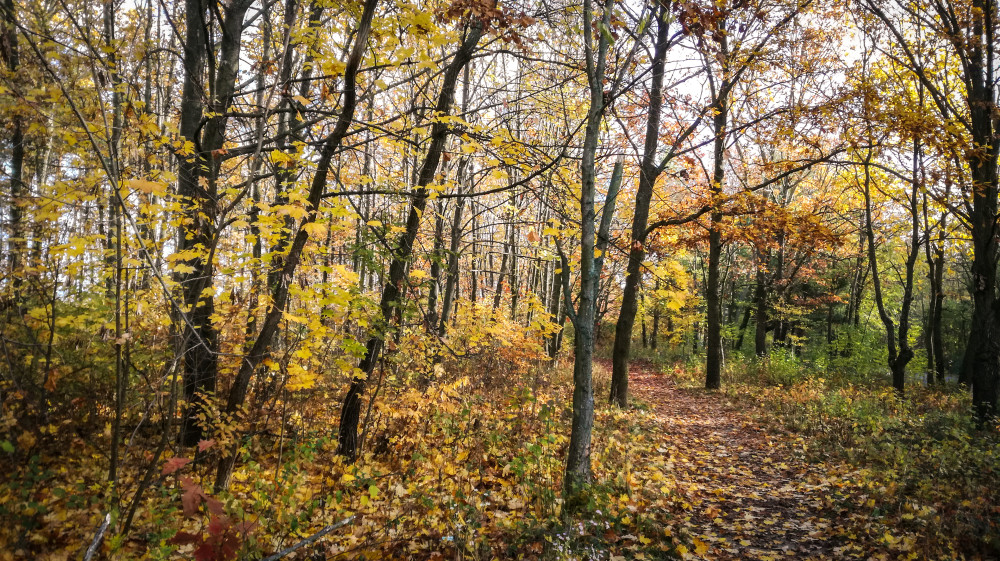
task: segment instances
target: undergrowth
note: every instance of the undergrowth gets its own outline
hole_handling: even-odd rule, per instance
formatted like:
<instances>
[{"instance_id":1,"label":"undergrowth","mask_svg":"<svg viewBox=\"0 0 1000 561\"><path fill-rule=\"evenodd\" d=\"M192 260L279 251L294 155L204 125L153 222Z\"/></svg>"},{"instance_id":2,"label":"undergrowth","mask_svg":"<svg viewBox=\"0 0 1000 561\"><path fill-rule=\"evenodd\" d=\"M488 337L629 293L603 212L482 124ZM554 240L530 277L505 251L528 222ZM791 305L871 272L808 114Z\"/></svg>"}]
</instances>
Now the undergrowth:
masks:
<instances>
[{"instance_id":1,"label":"undergrowth","mask_svg":"<svg viewBox=\"0 0 1000 561\"><path fill-rule=\"evenodd\" d=\"M363 455L353 464L336 455L335 412L289 404L312 415L289 415L283 426L271 426L271 433L242 445L230 489L213 494L214 456L223 446L207 440L199 454L184 458L166 454L150 492L138 510L128 540L114 535L123 515L112 506L113 523L103 551L112 559L257 559L295 543L327 525L354 516L349 524L286 559L376 559L487 559L498 558L554 559L605 558L611 555L637 559L670 557L679 545L669 531L671 491L676 485L657 450L667 439L650 413L640 410L624 413L602 406L608 374L597 368L597 409L592 454L595 477L585 515L569 519L561 513L560 487L569 432L571 376L566 365L537 371L527 386L490 379L488 388L467 375L430 384L422 390L408 384L386 385L370 411ZM80 555L109 506L109 486L89 459L105 442L75 440L77 447L22 443L32 459L3 479L3 515L16 521L0 529L0 541L13 545L0 558L68 559Z\"/></svg>"}]
</instances>

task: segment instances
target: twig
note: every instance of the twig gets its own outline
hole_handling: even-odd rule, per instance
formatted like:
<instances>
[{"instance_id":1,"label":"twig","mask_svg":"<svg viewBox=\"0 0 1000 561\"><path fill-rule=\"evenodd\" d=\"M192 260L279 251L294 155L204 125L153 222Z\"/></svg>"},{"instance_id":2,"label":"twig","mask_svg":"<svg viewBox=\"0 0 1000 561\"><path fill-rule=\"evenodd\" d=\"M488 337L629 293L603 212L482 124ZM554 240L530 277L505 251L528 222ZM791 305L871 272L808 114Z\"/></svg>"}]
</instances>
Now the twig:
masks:
<instances>
[{"instance_id":1,"label":"twig","mask_svg":"<svg viewBox=\"0 0 1000 561\"><path fill-rule=\"evenodd\" d=\"M281 551L263 559L260 561L276 561L305 546L312 544L333 531L353 522L355 516L353 515L336 523L327 526L318 532L307 538Z\"/></svg>"},{"instance_id":2,"label":"twig","mask_svg":"<svg viewBox=\"0 0 1000 561\"><path fill-rule=\"evenodd\" d=\"M101 542L111 522L111 516L109 511L105 516L92 542L84 554L83 561L90 561L96 553Z\"/></svg>"}]
</instances>

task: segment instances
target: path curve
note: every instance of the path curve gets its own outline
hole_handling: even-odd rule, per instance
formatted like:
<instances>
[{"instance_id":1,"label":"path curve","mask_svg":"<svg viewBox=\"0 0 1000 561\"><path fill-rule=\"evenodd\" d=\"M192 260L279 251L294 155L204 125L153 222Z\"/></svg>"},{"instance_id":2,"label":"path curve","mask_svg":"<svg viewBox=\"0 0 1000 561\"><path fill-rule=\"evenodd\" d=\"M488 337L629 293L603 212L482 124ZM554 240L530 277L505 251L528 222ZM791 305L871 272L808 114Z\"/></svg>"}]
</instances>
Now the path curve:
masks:
<instances>
[{"instance_id":1,"label":"path curve","mask_svg":"<svg viewBox=\"0 0 1000 561\"><path fill-rule=\"evenodd\" d=\"M683 515L679 529L688 533L696 547L690 551L695 558L724 560L747 559L855 559L864 554L861 544L847 542L843 537L854 516L846 506L843 480L834 474L843 472L829 465L809 463L794 453L795 437L767 432L745 412L740 411L721 394L702 390L679 388L668 376L656 373L648 362L632 361L630 371L630 391L642 401L649 404L671 440L689 447L675 449L668 460L678 481Z\"/></svg>"}]
</instances>

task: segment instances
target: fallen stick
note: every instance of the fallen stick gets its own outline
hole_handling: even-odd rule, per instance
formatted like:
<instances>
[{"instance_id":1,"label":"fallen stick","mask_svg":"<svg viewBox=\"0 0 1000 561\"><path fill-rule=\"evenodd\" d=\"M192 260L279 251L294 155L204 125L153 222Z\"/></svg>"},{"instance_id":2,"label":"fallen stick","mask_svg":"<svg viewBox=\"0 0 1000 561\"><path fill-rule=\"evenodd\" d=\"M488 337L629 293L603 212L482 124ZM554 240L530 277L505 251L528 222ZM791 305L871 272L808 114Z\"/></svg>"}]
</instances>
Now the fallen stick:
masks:
<instances>
[{"instance_id":1,"label":"fallen stick","mask_svg":"<svg viewBox=\"0 0 1000 561\"><path fill-rule=\"evenodd\" d=\"M84 554L83 561L90 561L97 551L107 529L110 524L111 518L110 513L107 513L98 529L96 534L92 542Z\"/></svg>"},{"instance_id":2,"label":"fallen stick","mask_svg":"<svg viewBox=\"0 0 1000 561\"><path fill-rule=\"evenodd\" d=\"M355 516L352 516L325 527L321 530L309 537L281 551L263 559L260 561L276 561L305 546L312 544L331 532L348 524L354 520Z\"/></svg>"}]
</instances>

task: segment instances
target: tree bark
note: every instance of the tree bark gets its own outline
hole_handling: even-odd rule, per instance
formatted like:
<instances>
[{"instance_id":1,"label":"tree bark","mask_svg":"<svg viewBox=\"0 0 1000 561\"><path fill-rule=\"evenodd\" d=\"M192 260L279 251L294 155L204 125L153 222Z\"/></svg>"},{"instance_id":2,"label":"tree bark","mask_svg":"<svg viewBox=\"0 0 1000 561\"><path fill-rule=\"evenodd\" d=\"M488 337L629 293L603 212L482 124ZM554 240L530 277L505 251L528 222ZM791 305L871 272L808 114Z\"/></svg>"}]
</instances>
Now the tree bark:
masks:
<instances>
[{"instance_id":1,"label":"tree bark","mask_svg":"<svg viewBox=\"0 0 1000 561\"><path fill-rule=\"evenodd\" d=\"M667 10L666 5L660 5L657 14L657 32L652 63L652 78L649 96L648 111L643 157L641 162L639 184L637 189L632 226L632 242L630 246L620 313L616 324L612 360L612 377L609 401L621 407L627 407L628 387L628 365L632 333L638 306L637 298L641 277L642 262L645 256L645 244L648 234L647 229L650 203L655 183L660 171L656 158L659 136L659 128L663 97L662 93L665 59L669 44Z\"/></svg>"},{"instance_id":2,"label":"tree bark","mask_svg":"<svg viewBox=\"0 0 1000 561\"><path fill-rule=\"evenodd\" d=\"M706 389L718 389L721 385L722 351L722 315L720 285L720 273L722 242L721 228L722 214L720 207L725 177L724 158L727 135L728 105L729 85L725 77L719 90L720 94L716 102L716 112L713 121L715 139L714 144L713 176L710 191L713 208L710 214L709 239L709 252L707 264L706 303L706 372L705 385ZM728 52L724 21L719 23L721 33L719 41L723 60Z\"/></svg>"},{"instance_id":3,"label":"tree bark","mask_svg":"<svg viewBox=\"0 0 1000 561\"><path fill-rule=\"evenodd\" d=\"M420 219L426 206L428 193L427 188L434 180L449 132L448 126L439 120L432 125L431 142L418 176L416 187L407 217L405 229L400 235L393 250L388 279L381 294L380 309L384 326L382 330L375 329L367 342L365 355L359 364L360 375L354 378L342 405L338 438L338 453L353 461L359 451L358 430L363 396L367 388L367 382L373 373L382 349L385 337L394 318L401 309L402 289L406 269L419 228ZM482 35L483 22L477 18L466 24L466 34L460 47L445 71L435 110L438 115L446 115L450 113L459 74L470 59Z\"/></svg>"},{"instance_id":4,"label":"tree bark","mask_svg":"<svg viewBox=\"0 0 1000 561\"><path fill-rule=\"evenodd\" d=\"M591 438L594 416L592 377L595 308L598 277L595 273L595 199L596 151L605 107L603 94L606 58L609 44L606 34L600 33L596 61L593 50L593 6L591 0L584 0L584 45L590 100L581 159L581 226L580 287L577 308L572 317L575 333L574 387L572 409L572 426L564 478L564 503L567 515L583 507L586 500L584 490L591 481ZM614 0L605 0L602 25L608 29ZM568 293L568 277L563 276L567 310L573 305Z\"/></svg>"},{"instance_id":5,"label":"tree bark","mask_svg":"<svg viewBox=\"0 0 1000 561\"><path fill-rule=\"evenodd\" d=\"M23 280L20 270L27 246L22 221L22 208L25 191L23 179L23 167L25 152L24 128L22 118L15 113L10 116L12 130L10 139L11 149L9 175L9 192L10 196L8 252L9 278L15 294ZM15 77L19 70L19 57L16 6L14 0L3 0L0 5L3 15L0 31L0 55L10 75Z\"/></svg>"},{"instance_id":6,"label":"tree bark","mask_svg":"<svg viewBox=\"0 0 1000 561\"><path fill-rule=\"evenodd\" d=\"M760 357L766 357L769 349L766 343L766 337L768 329L767 288L767 274L764 268L766 266L765 257L761 252L758 252L756 278L754 296L755 318L755 327L754 348L755 356Z\"/></svg>"}]
</instances>

